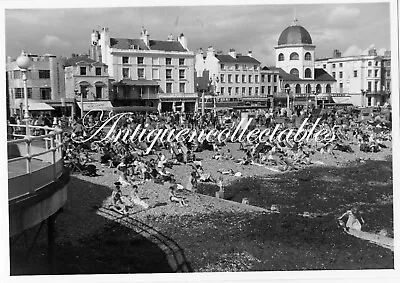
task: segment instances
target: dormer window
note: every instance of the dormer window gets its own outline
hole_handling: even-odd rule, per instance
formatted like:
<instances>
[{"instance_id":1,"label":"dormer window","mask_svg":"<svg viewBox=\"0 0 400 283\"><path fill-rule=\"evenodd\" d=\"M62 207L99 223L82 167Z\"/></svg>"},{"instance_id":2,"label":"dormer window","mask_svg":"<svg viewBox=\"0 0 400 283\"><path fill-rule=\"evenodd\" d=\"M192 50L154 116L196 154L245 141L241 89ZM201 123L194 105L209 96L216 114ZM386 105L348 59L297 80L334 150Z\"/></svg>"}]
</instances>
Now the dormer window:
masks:
<instances>
[{"instance_id":1,"label":"dormer window","mask_svg":"<svg viewBox=\"0 0 400 283\"><path fill-rule=\"evenodd\" d=\"M86 75L86 67L80 67L80 75Z\"/></svg>"}]
</instances>

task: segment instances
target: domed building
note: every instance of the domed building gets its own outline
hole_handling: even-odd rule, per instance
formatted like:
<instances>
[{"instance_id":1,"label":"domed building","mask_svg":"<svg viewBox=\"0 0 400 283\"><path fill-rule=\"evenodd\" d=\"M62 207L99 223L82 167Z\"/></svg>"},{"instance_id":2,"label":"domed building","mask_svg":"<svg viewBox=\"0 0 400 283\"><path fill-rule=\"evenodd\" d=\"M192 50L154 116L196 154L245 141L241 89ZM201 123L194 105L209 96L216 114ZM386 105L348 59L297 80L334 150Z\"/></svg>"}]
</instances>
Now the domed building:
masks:
<instances>
[{"instance_id":1,"label":"domed building","mask_svg":"<svg viewBox=\"0 0 400 283\"><path fill-rule=\"evenodd\" d=\"M303 26L299 25L297 19L294 19L293 23L282 31L279 37L277 46L275 46L276 66L267 68L269 70L279 70L281 94L276 96L276 103L281 98L281 104L285 104L286 93L289 93L294 101L294 105L304 105L311 97L314 104L319 99L321 103L324 99L328 101L331 93L332 87L336 80L323 69L315 68L315 50L316 46L313 43L311 35ZM317 98L314 96L317 94Z\"/></svg>"}]
</instances>

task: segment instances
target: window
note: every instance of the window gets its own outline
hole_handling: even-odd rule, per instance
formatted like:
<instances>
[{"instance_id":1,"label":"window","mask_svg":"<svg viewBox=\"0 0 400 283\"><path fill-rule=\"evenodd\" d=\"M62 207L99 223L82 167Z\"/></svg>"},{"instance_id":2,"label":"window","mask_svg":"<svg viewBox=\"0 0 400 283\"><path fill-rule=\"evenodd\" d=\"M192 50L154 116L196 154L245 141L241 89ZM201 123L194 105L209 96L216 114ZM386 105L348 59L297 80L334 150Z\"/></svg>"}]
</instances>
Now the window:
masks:
<instances>
[{"instance_id":1,"label":"window","mask_svg":"<svg viewBox=\"0 0 400 283\"><path fill-rule=\"evenodd\" d=\"M122 70L122 74L123 78L129 78L130 76L129 72L129 68L123 68Z\"/></svg>"},{"instance_id":2,"label":"window","mask_svg":"<svg viewBox=\"0 0 400 283\"><path fill-rule=\"evenodd\" d=\"M335 78L336 78L336 73L334 72L332 72L332 77Z\"/></svg>"},{"instance_id":3,"label":"window","mask_svg":"<svg viewBox=\"0 0 400 283\"><path fill-rule=\"evenodd\" d=\"M370 60L368 63L368 66L372 66L372 62Z\"/></svg>"},{"instance_id":4,"label":"window","mask_svg":"<svg viewBox=\"0 0 400 283\"><path fill-rule=\"evenodd\" d=\"M389 70L386 71L386 76L389 77L390 77L391 71Z\"/></svg>"},{"instance_id":5,"label":"window","mask_svg":"<svg viewBox=\"0 0 400 283\"><path fill-rule=\"evenodd\" d=\"M299 70L295 68L293 68L292 70L291 68L290 74L293 75L294 75L298 77L299 75Z\"/></svg>"},{"instance_id":6,"label":"window","mask_svg":"<svg viewBox=\"0 0 400 283\"><path fill-rule=\"evenodd\" d=\"M16 70L14 71L13 72L13 78L16 79L22 79L22 74L20 70Z\"/></svg>"},{"instance_id":7,"label":"window","mask_svg":"<svg viewBox=\"0 0 400 283\"><path fill-rule=\"evenodd\" d=\"M278 61L284 61L284 54L280 53L278 56Z\"/></svg>"},{"instance_id":8,"label":"window","mask_svg":"<svg viewBox=\"0 0 400 283\"><path fill-rule=\"evenodd\" d=\"M24 89L22 88L15 88L14 91L14 98L17 99L24 98ZM28 96L28 98L32 98L32 88L27 88Z\"/></svg>"},{"instance_id":9,"label":"window","mask_svg":"<svg viewBox=\"0 0 400 283\"><path fill-rule=\"evenodd\" d=\"M224 74L221 74L220 77L220 82L223 83L225 82L224 78Z\"/></svg>"},{"instance_id":10,"label":"window","mask_svg":"<svg viewBox=\"0 0 400 283\"><path fill-rule=\"evenodd\" d=\"M335 68L336 66L336 64L332 64L332 68Z\"/></svg>"},{"instance_id":11,"label":"window","mask_svg":"<svg viewBox=\"0 0 400 283\"><path fill-rule=\"evenodd\" d=\"M220 90L221 94L224 94L224 87L221 87Z\"/></svg>"},{"instance_id":12,"label":"window","mask_svg":"<svg viewBox=\"0 0 400 283\"><path fill-rule=\"evenodd\" d=\"M80 67L80 75L86 75L86 67ZM39 79L40 77L40 72L39 74Z\"/></svg>"},{"instance_id":13,"label":"window","mask_svg":"<svg viewBox=\"0 0 400 283\"><path fill-rule=\"evenodd\" d=\"M255 75L255 83L259 83L259 79L258 75Z\"/></svg>"},{"instance_id":14,"label":"window","mask_svg":"<svg viewBox=\"0 0 400 283\"><path fill-rule=\"evenodd\" d=\"M224 64L220 64L221 70L225 70L225 65Z\"/></svg>"},{"instance_id":15,"label":"window","mask_svg":"<svg viewBox=\"0 0 400 283\"><path fill-rule=\"evenodd\" d=\"M268 94L271 94L271 86L268 86Z\"/></svg>"},{"instance_id":16,"label":"window","mask_svg":"<svg viewBox=\"0 0 400 283\"><path fill-rule=\"evenodd\" d=\"M358 75L358 74L357 70L354 70L354 77L357 77Z\"/></svg>"},{"instance_id":17,"label":"window","mask_svg":"<svg viewBox=\"0 0 400 283\"><path fill-rule=\"evenodd\" d=\"M129 62L129 57L122 57L122 63L124 64L128 64Z\"/></svg>"},{"instance_id":18,"label":"window","mask_svg":"<svg viewBox=\"0 0 400 283\"><path fill-rule=\"evenodd\" d=\"M185 64L185 59L183 58L179 58L179 66L184 66Z\"/></svg>"},{"instance_id":19,"label":"window","mask_svg":"<svg viewBox=\"0 0 400 283\"><path fill-rule=\"evenodd\" d=\"M166 83L166 93L172 93L172 83Z\"/></svg>"},{"instance_id":20,"label":"window","mask_svg":"<svg viewBox=\"0 0 400 283\"><path fill-rule=\"evenodd\" d=\"M49 79L50 77L50 70L39 70L39 79ZM81 68L81 75L86 75L86 67L82 67ZM82 68L84 69L84 74L82 74Z\"/></svg>"},{"instance_id":21,"label":"window","mask_svg":"<svg viewBox=\"0 0 400 283\"><path fill-rule=\"evenodd\" d=\"M248 83L252 83L252 75L249 75L248 78Z\"/></svg>"},{"instance_id":22,"label":"window","mask_svg":"<svg viewBox=\"0 0 400 283\"><path fill-rule=\"evenodd\" d=\"M185 83L180 83L179 86L179 92L181 93L185 93Z\"/></svg>"},{"instance_id":23,"label":"window","mask_svg":"<svg viewBox=\"0 0 400 283\"><path fill-rule=\"evenodd\" d=\"M239 65L237 64L235 64L235 70L239 70Z\"/></svg>"},{"instance_id":24,"label":"window","mask_svg":"<svg viewBox=\"0 0 400 283\"><path fill-rule=\"evenodd\" d=\"M390 91L390 85L391 87L390 81L388 81L386 87L387 89L385 90Z\"/></svg>"},{"instance_id":25,"label":"window","mask_svg":"<svg viewBox=\"0 0 400 283\"><path fill-rule=\"evenodd\" d=\"M256 65L254 65L254 71L257 71L258 70L258 66Z\"/></svg>"},{"instance_id":26,"label":"window","mask_svg":"<svg viewBox=\"0 0 400 283\"><path fill-rule=\"evenodd\" d=\"M252 95L252 87L249 87L248 90L249 91L248 95Z\"/></svg>"},{"instance_id":27,"label":"window","mask_svg":"<svg viewBox=\"0 0 400 283\"><path fill-rule=\"evenodd\" d=\"M387 67L390 67L391 63L391 61L387 61L386 64Z\"/></svg>"},{"instance_id":28,"label":"window","mask_svg":"<svg viewBox=\"0 0 400 283\"><path fill-rule=\"evenodd\" d=\"M368 97L367 100L368 107L369 106L373 105L372 104L372 97Z\"/></svg>"},{"instance_id":29,"label":"window","mask_svg":"<svg viewBox=\"0 0 400 283\"><path fill-rule=\"evenodd\" d=\"M375 66L379 66L379 62L377 60L375 63Z\"/></svg>"},{"instance_id":30,"label":"window","mask_svg":"<svg viewBox=\"0 0 400 283\"><path fill-rule=\"evenodd\" d=\"M317 94L321 93L321 86L322 85L318 84L316 86L316 92Z\"/></svg>"},{"instance_id":31,"label":"window","mask_svg":"<svg viewBox=\"0 0 400 283\"><path fill-rule=\"evenodd\" d=\"M166 79L172 79L172 69L166 69Z\"/></svg>"},{"instance_id":32,"label":"window","mask_svg":"<svg viewBox=\"0 0 400 283\"><path fill-rule=\"evenodd\" d=\"M372 70L368 70L368 77L371 77L372 75Z\"/></svg>"},{"instance_id":33,"label":"window","mask_svg":"<svg viewBox=\"0 0 400 283\"><path fill-rule=\"evenodd\" d=\"M246 83L246 76L244 75L242 75L242 83Z\"/></svg>"},{"instance_id":34,"label":"window","mask_svg":"<svg viewBox=\"0 0 400 283\"><path fill-rule=\"evenodd\" d=\"M343 91L343 83L340 83L339 86L339 90L341 94Z\"/></svg>"},{"instance_id":35,"label":"window","mask_svg":"<svg viewBox=\"0 0 400 283\"><path fill-rule=\"evenodd\" d=\"M312 54L308 52L306 53L305 54L305 60L308 61L312 60L311 55Z\"/></svg>"},{"instance_id":36,"label":"window","mask_svg":"<svg viewBox=\"0 0 400 283\"><path fill-rule=\"evenodd\" d=\"M239 80L239 75L235 75L235 82L237 83L241 82Z\"/></svg>"},{"instance_id":37,"label":"window","mask_svg":"<svg viewBox=\"0 0 400 283\"><path fill-rule=\"evenodd\" d=\"M277 93L277 86L274 86L274 93Z\"/></svg>"},{"instance_id":38,"label":"window","mask_svg":"<svg viewBox=\"0 0 400 283\"><path fill-rule=\"evenodd\" d=\"M165 59L166 65L172 65L172 59L171 58L167 58Z\"/></svg>"},{"instance_id":39,"label":"window","mask_svg":"<svg viewBox=\"0 0 400 283\"><path fill-rule=\"evenodd\" d=\"M368 84L368 89L366 89L370 92L371 92L372 86L372 82L369 81Z\"/></svg>"},{"instance_id":40,"label":"window","mask_svg":"<svg viewBox=\"0 0 400 283\"><path fill-rule=\"evenodd\" d=\"M142 57L137 57L137 64L140 65L144 64L144 58Z\"/></svg>"},{"instance_id":41,"label":"window","mask_svg":"<svg viewBox=\"0 0 400 283\"><path fill-rule=\"evenodd\" d=\"M138 79L144 79L145 77L145 75L144 68L139 68L137 69L138 73Z\"/></svg>"},{"instance_id":42,"label":"window","mask_svg":"<svg viewBox=\"0 0 400 283\"><path fill-rule=\"evenodd\" d=\"M326 68L326 64L323 64L323 68L325 69Z\"/></svg>"},{"instance_id":43,"label":"window","mask_svg":"<svg viewBox=\"0 0 400 283\"><path fill-rule=\"evenodd\" d=\"M237 87L235 89L235 94L238 95L240 90L240 89L241 88Z\"/></svg>"},{"instance_id":44,"label":"window","mask_svg":"<svg viewBox=\"0 0 400 283\"><path fill-rule=\"evenodd\" d=\"M50 100L51 98L51 88L40 88L40 99L43 100Z\"/></svg>"},{"instance_id":45,"label":"window","mask_svg":"<svg viewBox=\"0 0 400 283\"><path fill-rule=\"evenodd\" d=\"M80 93L82 94L82 98L86 99L87 97L87 95L88 91L87 86L83 85L80 85Z\"/></svg>"},{"instance_id":46,"label":"window","mask_svg":"<svg viewBox=\"0 0 400 283\"><path fill-rule=\"evenodd\" d=\"M159 69L152 69L152 79L159 79Z\"/></svg>"},{"instance_id":47,"label":"window","mask_svg":"<svg viewBox=\"0 0 400 283\"><path fill-rule=\"evenodd\" d=\"M95 71L96 76L101 76L101 72L102 74L101 69L103 68L99 67L97 67L96 66Z\"/></svg>"},{"instance_id":48,"label":"window","mask_svg":"<svg viewBox=\"0 0 400 283\"><path fill-rule=\"evenodd\" d=\"M339 73L339 78L343 78L343 72L341 70Z\"/></svg>"},{"instance_id":49,"label":"window","mask_svg":"<svg viewBox=\"0 0 400 283\"><path fill-rule=\"evenodd\" d=\"M159 58L157 58L153 57L152 60L152 64L155 65L159 65Z\"/></svg>"},{"instance_id":50,"label":"window","mask_svg":"<svg viewBox=\"0 0 400 283\"><path fill-rule=\"evenodd\" d=\"M327 84L326 87L326 93L331 93L331 88L330 84Z\"/></svg>"},{"instance_id":51,"label":"window","mask_svg":"<svg viewBox=\"0 0 400 283\"><path fill-rule=\"evenodd\" d=\"M274 79L275 84L277 81L277 75L274 75L273 77Z\"/></svg>"},{"instance_id":52,"label":"window","mask_svg":"<svg viewBox=\"0 0 400 283\"><path fill-rule=\"evenodd\" d=\"M294 52L290 54L290 60L299 60L299 56L298 53Z\"/></svg>"},{"instance_id":53,"label":"window","mask_svg":"<svg viewBox=\"0 0 400 283\"><path fill-rule=\"evenodd\" d=\"M378 82L375 82L374 85L374 91L377 92L378 90Z\"/></svg>"},{"instance_id":54,"label":"window","mask_svg":"<svg viewBox=\"0 0 400 283\"><path fill-rule=\"evenodd\" d=\"M230 74L228 74L228 83L232 83L232 75Z\"/></svg>"},{"instance_id":55,"label":"window","mask_svg":"<svg viewBox=\"0 0 400 283\"><path fill-rule=\"evenodd\" d=\"M242 95L245 95L246 91L246 88L244 87L242 87Z\"/></svg>"},{"instance_id":56,"label":"window","mask_svg":"<svg viewBox=\"0 0 400 283\"><path fill-rule=\"evenodd\" d=\"M264 94L265 92L265 86L262 86L261 89L261 93Z\"/></svg>"},{"instance_id":57,"label":"window","mask_svg":"<svg viewBox=\"0 0 400 283\"><path fill-rule=\"evenodd\" d=\"M339 67L343 67L343 64L341 63L339 63Z\"/></svg>"},{"instance_id":58,"label":"window","mask_svg":"<svg viewBox=\"0 0 400 283\"><path fill-rule=\"evenodd\" d=\"M311 78L312 77L311 73L311 69L310 68L306 68L305 71L305 78Z\"/></svg>"},{"instance_id":59,"label":"window","mask_svg":"<svg viewBox=\"0 0 400 283\"><path fill-rule=\"evenodd\" d=\"M259 93L259 88L257 87L255 87L255 95L258 95Z\"/></svg>"},{"instance_id":60,"label":"window","mask_svg":"<svg viewBox=\"0 0 400 283\"><path fill-rule=\"evenodd\" d=\"M265 82L265 76L263 73L261 76L261 82Z\"/></svg>"},{"instance_id":61,"label":"window","mask_svg":"<svg viewBox=\"0 0 400 283\"><path fill-rule=\"evenodd\" d=\"M267 77L267 81L270 82L271 82L271 75L268 75Z\"/></svg>"},{"instance_id":62,"label":"window","mask_svg":"<svg viewBox=\"0 0 400 283\"><path fill-rule=\"evenodd\" d=\"M232 87L228 87L228 95L231 95L232 93Z\"/></svg>"},{"instance_id":63,"label":"window","mask_svg":"<svg viewBox=\"0 0 400 283\"><path fill-rule=\"evenodd\" d=\"M184 69L180 69L179 72L179 79L185 79L185 70Z\"/></svg>"},{"instance_id":64,"label":"window","mask_svg":"<svg viewBox=\"0 0 400 283\"><path fill-rule=\"evenodd\" d=\"M96 86L96 97L97 99L101 99L102 97L102 87L100 86Z\"/></svg>"},{"instance_id":65,"label":"window","mask_svg":"<svg viewBox=\"0 0 400 283\"><path fill-rule=\"evenodd\" d=\"M375 77L378 77L378 70L375 70Z\"/></svg>"}]
</instances>

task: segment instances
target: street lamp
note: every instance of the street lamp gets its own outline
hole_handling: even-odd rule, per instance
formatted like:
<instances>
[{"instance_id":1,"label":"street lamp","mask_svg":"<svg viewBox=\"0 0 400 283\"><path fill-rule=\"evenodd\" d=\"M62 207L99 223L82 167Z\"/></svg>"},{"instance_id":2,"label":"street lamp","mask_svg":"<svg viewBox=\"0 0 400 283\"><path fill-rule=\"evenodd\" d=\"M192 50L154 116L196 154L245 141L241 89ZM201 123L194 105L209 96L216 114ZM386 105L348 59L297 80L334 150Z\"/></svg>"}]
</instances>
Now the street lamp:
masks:
<instances>
[{"instance_id":1,"label":"street lamp","mask_svg":"<svg viewBox=\"0 0 400 283\"><path fill-rule=\"evenodd\" d=\"M290 91L290 87L288 87L284 90L286 90L287 96L287 114L289 114L290 99L290 95L289 97Z\"/></svg>"},{"instance_id":2,"label":"street lamp","mask_svg":"<svg viewBox=\"0 0 400 283\"><path fill-rule=\"evenodd\" d=\"M27 72L32 63L30 59L24 51L22 51L21 55L17 58L16 62L21 71L22 75L22 78L24 86L24 101L25 105L24 118L26 125L26 135L28 136L30 135L29 122L29 113L28 102L27 81Z\"/></svg>"}]
</instances>

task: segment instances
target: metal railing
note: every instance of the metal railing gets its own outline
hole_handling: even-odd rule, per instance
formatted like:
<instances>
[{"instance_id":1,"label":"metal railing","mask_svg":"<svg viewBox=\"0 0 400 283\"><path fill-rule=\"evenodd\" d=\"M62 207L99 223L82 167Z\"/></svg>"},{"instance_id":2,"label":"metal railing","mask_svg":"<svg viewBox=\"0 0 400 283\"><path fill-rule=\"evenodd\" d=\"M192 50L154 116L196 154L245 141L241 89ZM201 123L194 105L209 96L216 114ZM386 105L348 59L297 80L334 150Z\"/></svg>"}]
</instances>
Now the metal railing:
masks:
<instances>
[{"instance_id":1,"label":"metal railing","mask_svg":"<svg viewBox=\"0 0 400 283\"><path fill-rule=\"evenodd\" d=\"M8 166L10 171L10 165L22 160L26 160L26 170L23 170L8 178L9 186L9 201L15 199L32 194L49 184L58 180L63 172L62 139L62 130L48 127L20 125L9 124L8 126L11 132L8 136L10 140L7 141L8 156ZM42 163L40 167L34 171L33 160ZM24 134L26 133L33 133L41 130L41 134L36 136ZM19 169L17 165L17 170Z\"/></svg>"}]
</instances>

